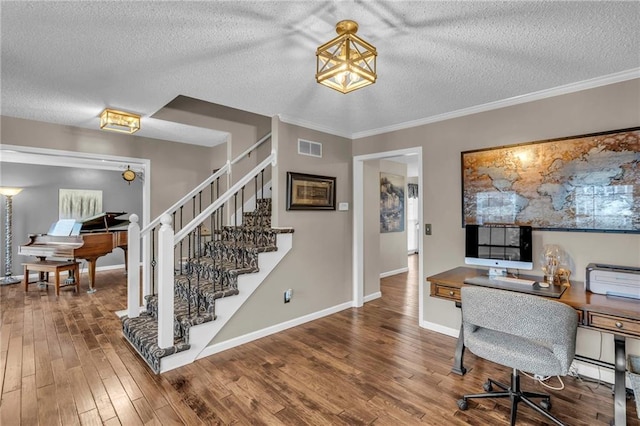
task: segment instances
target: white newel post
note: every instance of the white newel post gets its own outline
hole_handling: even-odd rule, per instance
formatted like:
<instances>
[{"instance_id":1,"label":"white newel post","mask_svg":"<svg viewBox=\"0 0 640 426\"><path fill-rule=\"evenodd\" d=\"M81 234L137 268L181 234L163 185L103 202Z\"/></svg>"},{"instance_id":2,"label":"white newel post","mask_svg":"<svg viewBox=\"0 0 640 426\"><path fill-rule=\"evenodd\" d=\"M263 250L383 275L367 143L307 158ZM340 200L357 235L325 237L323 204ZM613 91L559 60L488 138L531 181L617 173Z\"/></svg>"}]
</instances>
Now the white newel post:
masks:
<instances>
[{"instance_id":1,"label":"white newel post","mask_svg":"<svg viewBox=\"0 0 640 426\"><path fill-rule=\"evenodd\" d=\"M170 215L164 215L161 219L161 226L158 236L158 279L159 283L158 290L158 347L163 348L173 346L174 342L174 331L173 327L174 317L173 313L174 307L174 232L171 225L172 220Z\"/></svg>"},{"instance_id":2,"label":"white newel post","mask_svg":"<svg viewBox=\"0 0 640 426\"><path fill-rule=\"evenodd\" d=\"M139 218L136 214L132 214L129 219L128 234L128 246L127 261L128 265L127 278L127 314L129 318L134 318L139 316L140 308L140 227L138 223Z\"/></svg>"}]
</instances>

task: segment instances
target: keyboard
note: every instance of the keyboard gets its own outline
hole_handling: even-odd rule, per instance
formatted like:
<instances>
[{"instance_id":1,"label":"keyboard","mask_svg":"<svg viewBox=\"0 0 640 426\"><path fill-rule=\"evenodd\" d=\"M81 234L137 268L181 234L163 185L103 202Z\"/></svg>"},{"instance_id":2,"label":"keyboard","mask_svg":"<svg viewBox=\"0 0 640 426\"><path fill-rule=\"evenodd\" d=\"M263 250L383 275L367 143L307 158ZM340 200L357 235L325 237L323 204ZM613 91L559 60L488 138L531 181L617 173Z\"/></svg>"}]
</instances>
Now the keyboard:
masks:
<instances>
[{"instance_id":1,"label":"keyboard","mask_svg":"<svg viewBox=\"0 0 640 426\"><path fill-rule=\"evenodd\" d=\"M509 283L525 285L529 285L529 286L533 285L536 281L524 279L515 278L511 277L494 277L493 279L500 282L505 282Z\"/></svg>"},{"instance_id":2,"label":"keyboard","mask_svg":"<svg viewBox=\"0 0 640 426\"><path fill-rule=\"evenodd\" d=\"M493 288L513 291L555 298L561 297L567 287L563 286L551 286L541 281L540 282L529 279L515 278L504 276L498 276L490 277L485 275L466 278L464 281L465 284L475 285Z\"/></svg>"},{"instance_id":3,"label":"keyboard","mask_svg":"<svg viewBox=\"0 0 640 426\"><path fill-rule=\"evenodd\" d=\"M468 284L493 287L500 287L501 284L511 284L527 286L531 287L536 281L502 276L491 277L485 276L476 276L464 280L465 283Z\"/></svg>"}]
</instances>

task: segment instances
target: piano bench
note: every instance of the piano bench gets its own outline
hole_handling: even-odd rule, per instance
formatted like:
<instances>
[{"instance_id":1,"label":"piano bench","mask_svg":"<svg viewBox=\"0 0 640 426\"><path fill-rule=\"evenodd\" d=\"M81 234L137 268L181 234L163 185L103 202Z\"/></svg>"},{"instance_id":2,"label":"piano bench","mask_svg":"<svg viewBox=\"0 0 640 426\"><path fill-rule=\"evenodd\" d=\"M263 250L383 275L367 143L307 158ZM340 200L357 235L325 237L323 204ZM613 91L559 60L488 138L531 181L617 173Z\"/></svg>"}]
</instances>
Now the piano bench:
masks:
<instances>
[{"instance_id":1,"label":"piano bench","mask_svg":"<svg viewBox=\"0 0 640 426\"><path fill-rule=\"evenodd\" d=\"M48 273L53 272L55 277L54 285L55 285L56 296L59 296L60 286L60 272L68 271L72 272L75 279L75 282L71 284L61 285L64 286L74 285L76 293L79 293L79 285L80 281L79 270L79 263L74 261L58 261L44 260L39 262L27 263L23 263L24 269L24 288L25 292L28 292L29 278L29 272L34 271L46 273L48 278ZM47 282L48 286L53 284Z\"/></svg>"}]
</instances>

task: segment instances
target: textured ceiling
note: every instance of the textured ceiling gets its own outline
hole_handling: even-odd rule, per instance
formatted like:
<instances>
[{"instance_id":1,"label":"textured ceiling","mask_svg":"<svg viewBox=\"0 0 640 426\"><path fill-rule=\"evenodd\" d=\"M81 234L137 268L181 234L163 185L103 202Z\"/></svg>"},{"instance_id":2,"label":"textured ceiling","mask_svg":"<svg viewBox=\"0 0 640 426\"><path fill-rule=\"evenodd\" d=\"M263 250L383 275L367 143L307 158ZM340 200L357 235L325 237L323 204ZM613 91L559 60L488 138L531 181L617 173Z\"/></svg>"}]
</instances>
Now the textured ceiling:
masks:
<instances>
[{"instance_id":1,"label":"textured ceiling","mask_svg":"<svg viewBox=\"0 0 640 426\"><path fill-rule=\"evenodd\" d=\"M149 118L179 94L268 116L279 115L283 120L348 137L357 137L448 116L559 87L579 87L591 81L594 85L640 77L640 2L545 2L317 1L131 2L97 1L55 2L1 1L1 109L2 115L97 129L99 114L106 106L143 114L142 130L136 135L206 145L215 144L225 137L218 132ZM378 48L378 81L375 85L344 95L315 83L315 48L335 36L335 22L350 18L360 23L358 34Z\"/></svg>"}]
</instances>

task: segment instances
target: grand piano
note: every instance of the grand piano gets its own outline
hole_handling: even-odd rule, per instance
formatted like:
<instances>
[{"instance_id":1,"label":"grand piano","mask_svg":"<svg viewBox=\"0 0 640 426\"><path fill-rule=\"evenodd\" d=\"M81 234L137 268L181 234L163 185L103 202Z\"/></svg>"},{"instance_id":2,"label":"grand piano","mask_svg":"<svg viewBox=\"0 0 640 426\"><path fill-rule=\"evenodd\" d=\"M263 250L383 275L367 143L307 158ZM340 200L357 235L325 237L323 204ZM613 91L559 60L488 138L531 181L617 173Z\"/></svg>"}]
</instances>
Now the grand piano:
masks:
<instances>
[{"instance_id":1,"label":"grand piano","mask_svg":"<svg viewBox=\"0 0 640 426\"><path fill-rule=\"evenodd\" d=\"M96 262L98 258L112 252L117 246L124 251L125 269L127 265L127 229L123 226L129 223L128 218L122 217L128 213L122 212L104 212L97 215L75 222L72 227L68 228L68 235L60 235L61 232L52 232L56 224L54 224L48 234L35 234L29 235L29 242L20 246L18 251L19 255L34 256L42 260L50 257L87 260L88 264L89 280L89 293L94 292Z\"/></svg>"}]
</instances>

